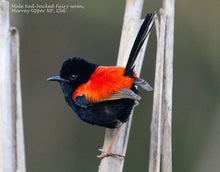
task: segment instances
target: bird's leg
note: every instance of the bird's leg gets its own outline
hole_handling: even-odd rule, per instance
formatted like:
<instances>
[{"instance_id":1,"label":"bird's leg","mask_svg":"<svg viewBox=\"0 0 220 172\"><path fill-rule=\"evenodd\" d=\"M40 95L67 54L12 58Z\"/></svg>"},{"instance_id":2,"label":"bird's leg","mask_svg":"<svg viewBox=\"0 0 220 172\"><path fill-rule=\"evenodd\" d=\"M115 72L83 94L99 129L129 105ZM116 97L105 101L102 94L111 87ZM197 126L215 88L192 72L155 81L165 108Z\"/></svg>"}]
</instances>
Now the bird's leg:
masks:
<instances>
[{"instance_id":1,"label":"bird's leg","mask_svg":"<svg viewBox=\"0 0 220 172\"><path fill-rule=\"evenodd\" d=\"M101 149L98 150L102 152L101 155L100 155L96 157L100 159L100 160L104 158L109 156L113 156L116 157L116 156L124 158L124 156L119 154L111 153L111 149L117 136L119 131L121 127L120 125L119 129L118 127L114 135L108 148L108 149L107 153L105 150Z\"/></svg>"}]
</instances>

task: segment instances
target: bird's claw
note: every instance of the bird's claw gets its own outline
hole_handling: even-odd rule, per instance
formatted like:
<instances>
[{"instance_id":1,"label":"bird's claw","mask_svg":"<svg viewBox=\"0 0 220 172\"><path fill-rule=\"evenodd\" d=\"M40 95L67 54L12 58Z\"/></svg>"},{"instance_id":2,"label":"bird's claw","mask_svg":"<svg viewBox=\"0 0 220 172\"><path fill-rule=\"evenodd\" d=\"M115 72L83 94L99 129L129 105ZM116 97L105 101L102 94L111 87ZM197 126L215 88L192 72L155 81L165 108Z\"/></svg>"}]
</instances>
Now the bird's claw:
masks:
<instances>
[{"instance_id":1,"label":"bird's claw","mask_svg":"<svg viewBox=\"0 0 220 172\"><path fill-rule=\"evenodd\" d=\"M106 151L102 149L97 149L102 152L101 154L96 157L100 160L102 160L104 158L110 156L119 158L118 157L125 159L124 158L126 157L122 155L109 152L106 152Z\"/></svg>"}]
</instances>

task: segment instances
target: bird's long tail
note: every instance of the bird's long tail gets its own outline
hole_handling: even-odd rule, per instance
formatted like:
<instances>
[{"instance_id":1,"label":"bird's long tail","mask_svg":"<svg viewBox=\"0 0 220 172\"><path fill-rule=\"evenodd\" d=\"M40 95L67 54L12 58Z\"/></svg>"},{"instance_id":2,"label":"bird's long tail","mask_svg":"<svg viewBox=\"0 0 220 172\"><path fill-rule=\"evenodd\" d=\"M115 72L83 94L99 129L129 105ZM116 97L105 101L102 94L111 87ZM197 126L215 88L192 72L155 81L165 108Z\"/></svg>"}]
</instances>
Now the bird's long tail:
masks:
<instances>
[{"instance_id":1,"label":"bird's long tail","mask_svg":"<svg viewBox=\"0 0 220 172\"><path fill-rule=\"evenodd\" d=\"M151 29L153 25L152 23L154 19L155 13L148 13L146 17L138 33L132 48L130 53L128 61L126 66L124 75L127 76L133 74L133 70L135 66L134 63L138 55L143 44Z\"/></svg>"}]
</instances>

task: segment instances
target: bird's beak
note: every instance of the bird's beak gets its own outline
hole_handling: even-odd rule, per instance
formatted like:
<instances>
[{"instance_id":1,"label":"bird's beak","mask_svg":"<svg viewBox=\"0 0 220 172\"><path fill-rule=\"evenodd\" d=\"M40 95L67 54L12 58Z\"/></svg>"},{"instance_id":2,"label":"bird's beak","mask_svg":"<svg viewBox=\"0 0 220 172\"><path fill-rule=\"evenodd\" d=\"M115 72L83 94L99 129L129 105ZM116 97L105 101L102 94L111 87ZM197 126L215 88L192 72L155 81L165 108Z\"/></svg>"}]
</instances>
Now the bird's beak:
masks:
<instances>
[{"instance_id":1,"label":"bird's beak","mask_svg":"<svg viewBox=\"0 0 220 172\"><path fill-rule=\"evenodd\" d=\"M60 81L69 82L69 80L67 80L63 78L62 78L59 76L53 76L51 77L50 77L46 80L49 81Z\"/></svg>"}]
</instances>

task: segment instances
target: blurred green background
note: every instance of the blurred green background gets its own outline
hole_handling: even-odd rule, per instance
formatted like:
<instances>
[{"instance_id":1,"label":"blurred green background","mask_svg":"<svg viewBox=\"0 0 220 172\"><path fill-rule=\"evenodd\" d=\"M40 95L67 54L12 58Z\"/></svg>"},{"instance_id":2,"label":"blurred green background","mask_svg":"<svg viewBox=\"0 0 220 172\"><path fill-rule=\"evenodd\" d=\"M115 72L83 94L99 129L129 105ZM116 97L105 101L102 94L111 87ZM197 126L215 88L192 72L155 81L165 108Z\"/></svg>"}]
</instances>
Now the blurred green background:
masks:
<instances>
[{"instance_id":1,"label":"blurred green background","mask_svg":"<svg viewBox=\"0 0 220 172\"><path fill-rule=\"evenodd\" d=\"M45 82L47 77L58 74L62 62L67 58L73 56L83 57L92 62L104 65L115 65L116 63L125 5L125 1L112 0L108 1L90 0L40 0L36 1L30 0L11 0L12 3L30 4L34 3L45 4L57 3L62 4L82 4L85 9L73 9L63 14L33 14L11 13L11 25L16 27L20 30L21 52L21 68L23 101L24 123L27 168L27 172L70 172L74 171L83 172L97 171L99 162L95 156L100 153L96 150L102 147L105 129L96 126L92 126L82 122L78 118L67 105L64 100L61 90L58 84ZM220 82L219 78L220 68L220 50L219 46L220 38L220 0L183 1L176 1L175 28L174 77L173 104L173 168L175 172L220 172L219 148L220 142ZM124 168L124 172L144 171L148 170L150 127L153 94L139 90L142 97L140 104L135 110ZM156 44L155 30L152 31L148 46L141 76L153 85L154 79ZM143 12L143 17L149 12L158 11L163 1L145 0Z\"/></svg>"}]
</instances>

